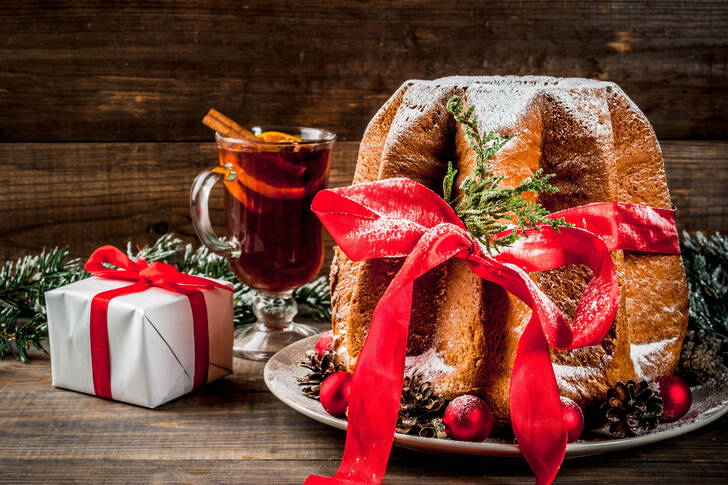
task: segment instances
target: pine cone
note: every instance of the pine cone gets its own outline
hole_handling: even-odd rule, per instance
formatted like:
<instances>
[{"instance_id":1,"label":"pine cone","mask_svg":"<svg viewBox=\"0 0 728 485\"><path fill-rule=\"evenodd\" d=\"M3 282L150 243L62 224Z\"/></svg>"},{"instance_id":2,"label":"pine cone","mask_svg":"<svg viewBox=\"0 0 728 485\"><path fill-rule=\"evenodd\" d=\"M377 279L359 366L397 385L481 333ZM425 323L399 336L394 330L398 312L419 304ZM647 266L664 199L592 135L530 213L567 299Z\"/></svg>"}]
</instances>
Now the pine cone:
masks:
<instances>
[{"instance_id":1,"label":"pine cone","mask_svg":"<svg viewBox=\"0 0 728 485\"><path fill-rule=\"evenodd\" d=\"M347 367L341 356L331 349L326 349L320 357L315 351L310 351L306 353L307 360L300 363L300 366L308 368L311 372L297 380L299 385L302 386L302 392L311 398L318 399L321 385L327 377L339 371L346 371Z\"/></svg>"},{"instance_id":2,"label":"pine cone","mask_svg":"<svg viewBox=\"0 0 728 485\"><path fill-rule=\"evenodd\" d=\"M714 336L701 329L697 331L689 330L686 334L681 353L679 365L679 374L690 384L701 384L710 380L717 372L723 360L721 349L721 342Z\"/></svg>"},{"instance_id":3,"label":"pine cone","mask_svg":"<svg viewBox=\"0 0 728 485\"><path fill-rule=\"evenodd\" d=\"M422 436L434 436L439 437L438 426L434 420L442 417L446 403L444 399L436 395L431 383L425 380L418 375L404 377L397 427L397 432L408 434L418 434Z\"/></svg>"},{"instance_id":4,"label":"pine cone","mask_svg":"<svg viewBox=\"0 0 728 485\"><path fill-rule=\"evenodd\" d=\"M623 437L630 436L638 436L649 432L655 429L663 412L663 399L643 380L636 383L630 380L625 383L619 382L612 388L607 391L607 397L600 409L609 424L609 432Z\"/></svg>"},{"instance_id":5,"label":"pine cone","mask_svg":"<svg viewBox=\"0 0 728 485\"><path fill-rule=\"evenodd\" d=\"M439 418L434 418L428 423L420 428L419 435L421 437L433 438L442 439L446 439L447 437L444 424L443 419L438 417Z\"/></svg>"}]
</instances>

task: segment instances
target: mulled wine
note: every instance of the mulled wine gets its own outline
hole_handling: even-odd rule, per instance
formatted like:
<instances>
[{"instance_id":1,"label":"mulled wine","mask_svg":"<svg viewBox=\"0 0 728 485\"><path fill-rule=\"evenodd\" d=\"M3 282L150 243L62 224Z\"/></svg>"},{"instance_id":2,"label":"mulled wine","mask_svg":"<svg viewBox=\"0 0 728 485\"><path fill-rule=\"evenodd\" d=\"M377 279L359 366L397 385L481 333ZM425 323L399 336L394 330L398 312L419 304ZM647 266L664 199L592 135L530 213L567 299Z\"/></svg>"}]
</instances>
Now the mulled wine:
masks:
<instances>
[{"instance_id":1,"label":"mulled wine","mask_svg":"<svg viewBox=\"0 0 728 485\"><path fill-rule=\"evenodd\" d=\"M226 182L226 210L228 238L238 240L241 250L240 256L229 260L232 269L241 280L254 288L273 293L278 293L293 289L311 280L321 268L323 261L323 245L321 224L310 208L314 195L326 186L331 157L331 146L307 146L290 143L277 145L230 144L223 141L219 146L220 165L233 167L237 180Z\"/></svg>"},{"instance_id":2,"label":"mulled wine","mask_svg":"<svg viewBox=\"0 0 728 485\"><path fill-rule=\"evenodd\" d=\"M292 321L298 310L291 291L310 281L320 269L323 261L322 226L310 207L315 194L326 187L335 134L315 128L270 128L266 131L259 127L248 130L212 108L202 122L216 131L220 166L207 169L198 175L191 188L190 205L193 226L201 241L212 251L226 258L238 278L258 292L253 301L253 311L258 320L253 324L236 329L233 351L237 356L257 360L266 360L283 347L297 340L318 333L314 327ZM209 219L208 202L213 185L220 181L225 184L227 238L218 238Z\"/></svg>"}]
</instances>

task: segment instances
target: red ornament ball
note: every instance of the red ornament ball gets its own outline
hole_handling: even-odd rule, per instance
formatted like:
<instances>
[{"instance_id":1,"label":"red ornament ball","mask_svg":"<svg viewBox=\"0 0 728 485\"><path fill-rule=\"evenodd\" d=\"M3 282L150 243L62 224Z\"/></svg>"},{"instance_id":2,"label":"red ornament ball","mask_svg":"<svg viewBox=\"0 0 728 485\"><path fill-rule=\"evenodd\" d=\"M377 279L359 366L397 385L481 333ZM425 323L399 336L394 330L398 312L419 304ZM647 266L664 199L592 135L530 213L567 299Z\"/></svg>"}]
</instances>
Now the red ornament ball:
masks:
<instances>
[{"instance_id":1,"label":"red ornament ball","mask_svg":"<svg viewBox=\"0 0 728 485\"><path fill-rule=\"evenodd\" d=\"M333 338L334 340L333 332L330 330L320 335L315 348L315 352L321 357L324 351L333 348Z\"/></svg>"},{"instance_id":2,"label":"red ornament ball","mask_svg":"<svg viewBox=\"0 0 728 485\"><path fill-rule=\"evenodd\" d=\"M349 403L350 389L352 374L345 371L339 371L327 377L321 385L319 398L322 405L327 412L333 416L338 417L344 416Z\"/></svg>"},{"instance_id":3,"label":"red ornament ball","mask_svg":"<svg viewBox=\"0 0 728 485\"><path fill-rule=\"evenodd\" d=\"M486 403L481 399L475 396L469 395L462 395L451 401L447 407L444 414L443 421L447 435L455 440L464 441L482 442L487 438L492 428L493 422L492 412Z\"/></svg>"},{"instance_id":4,"label":"red ornament ball","mask_svg":"<svg viewBox=\"0 0 728 485\"><path fill-rule=\"evenodd\" d=\"M561 397L562 410L564 422L567 429L568 439L566 441L570 443L577 440L581 435L584 429L584 416L582 410L578 404L571 399L566 397Z\"/></svg>"},{"instance_id":5,"label":"red ornament ball","mask_svg":"<svg viewBox=\"0 0 728 485\"><path fill-rule=\"evenodd\" d=\"M677 420L686 414L692 403L692 393L689 387L685 381L677 376L669 375L664 375L655 378L655 388L663 400L663 415L660 419L661 422L672 422Z\"/></svg>"}]
</instances>

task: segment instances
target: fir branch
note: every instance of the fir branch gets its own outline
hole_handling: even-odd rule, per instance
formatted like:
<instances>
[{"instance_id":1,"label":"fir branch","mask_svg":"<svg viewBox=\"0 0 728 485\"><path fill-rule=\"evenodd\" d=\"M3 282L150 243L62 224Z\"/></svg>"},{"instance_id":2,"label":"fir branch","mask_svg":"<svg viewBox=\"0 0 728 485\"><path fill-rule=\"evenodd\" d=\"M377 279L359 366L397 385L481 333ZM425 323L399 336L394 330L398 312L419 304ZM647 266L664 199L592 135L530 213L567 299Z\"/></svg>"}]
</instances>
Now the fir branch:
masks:
<instances>
[{"instance_id":1,"label":"fir branch","mask_svg":"<svg viewBox=\"0 0 728 485\"><path fill-rule=\"evenodd\" d=\"M236 327L245 324L254 322L256 318L252 310L253 299L256 291L244 284L235 276L224 258L213 253L205 246L194 247L188 243L184 248L182 259L178 265L180 271L194 275L202 276L224 280L233 283L233 297L234 305L233 314Z\"/></svg>"},{"instance_id":2,"label":"fir branch","mask_svg":"<svg viewBox=\"0 0 728 485\"><path fill-rule=\"evenodd\" d=\"M181 251L182 240L170 233L161 236L151 245L146 245L140 248L139 246L133 246L131 242L127 243L126 252L130 259L136 260L140 258L144 259L148 263L157 262L159 261L174 264L175 260ZM179 270L183 271L177 264ZM134 252L134 247L138 250Z\"/></svg>"},{"instance_id":3,"label":"fir branch","mask_svg":"<svg viewBox=\"0 0 728 485\"><path fill-rule=\"evenodd\" d=\"M64 248L55 248L49 251L43 250L40 255L23 257L15 261L6 261L0 270L0 360L9 354L20 360L28 361L27 351L32 347L45 352L42 343L47 334L45 298L45 291L77 281L87 276L78 258L67 260L68 250Z\"/></svg>"},{"instance_id":4,"label":"fir branch","mask_svg":"<svg viewBox=\"0 0 728 485\"><path fill-rule=\"evenodd\" d=\"M681 245L681 251L689 289L689 328L696 330L702 329L718 338L722 342L724 350L728 341L728 237L715 233L708 237L698 230L694 239L685 231Z\"/></svg>"},{"instance_id":5,"label":"fir branch","mask_svg":"<svg viewBox=\"0 0 728 485\"><path fill-rule=\"evenodd\" d=\"M47 337L47 324L45 300L45 292L90 276L85 272L81 259L68 259L68 250L64 248L55 248L50 250L45 249L35 256L26 256L15 261L7 261L0 269L0 360L9 354L23 361L28 361L28 351L31 347L46 352L43 343ZM141 247L128 243L126 249L128 256L135 260L141 257L149 263L159 261L175 265L182 272L233 282L234 317L235 327L255 321L252 309L252 303L255 291L237 279L225 259L212 253L204 246L194 248L171 233L161 237L152 244ZM330 319L330 296L327 278L321 277L295 290L293 294L299 306L299 315L306 316L319 320Z\"/></svg>"},{"instance_id":6,"label":"fir branch","mask_svg":"<svg viewBox=\"0 0 728 485\"><path fill-rule=\"evenodd\" d=\"M538 203L528 201L522 197L525 192L557 192L557 188L547 182L555 175L546 174L540 169L530 178L525 179L515 188L500 188L504 176L494 176L487 161L511 140L512 136L505 138L494 131L480 132L477 115L472 105L468 110L458 96L452 96L447 102L447 109L464 130L466 140L475 153L475 167L471 175L465 178L459 188L464 194L452 201L451 196L457 171L453 169L452 163L448 163L448 171L443 182L443 194L446 201L451 204L456 212L472 235L482 243L488 252L511 245L521 236L527 237L527 229L539 230L543 226L548 226L558 231L558 227L572 227L562 218L549 218L549 212ZM505 222L514 220L518 223L514 226Z\"/></svg>"},{"instance_id":7,"label":"fir branch","mask_svg":"<svg viewBox=\"0 0 728 485\"><path fill-rule=\"evenodd\" d=\"M293 295L297 303L299 312L317 320L329 320L331 317L331 302L329 282L326 277L321 277L293 291Z\"/></svg>"}]
</instances>

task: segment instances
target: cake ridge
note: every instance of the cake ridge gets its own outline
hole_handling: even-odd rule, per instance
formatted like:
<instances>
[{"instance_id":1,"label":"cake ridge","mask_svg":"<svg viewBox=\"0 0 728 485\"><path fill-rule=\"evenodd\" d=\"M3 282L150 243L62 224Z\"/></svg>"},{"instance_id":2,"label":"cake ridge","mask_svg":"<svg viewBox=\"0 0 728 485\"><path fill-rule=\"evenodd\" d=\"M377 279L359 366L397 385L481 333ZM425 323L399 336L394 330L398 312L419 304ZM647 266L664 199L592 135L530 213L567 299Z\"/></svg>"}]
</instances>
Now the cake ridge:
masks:
<instances>
[{"instance_id":1,"label":"cake ridge","mask_svg":"<svg viewBox=\"0 0 728 485\"><path fill-rule=\"evenodd\" d=\"M446 110L447 99L455 93L476 109L481 127L516 136L490 161L494 174L505 176L504 184L513 186L540 168L556 175L553 181L561 192L540 197L539 202L552 211L598 201L617 201L671 207L659 144L646 117L616 84L608 81L540 76L452 76L433 80L410 80L402 84L369 123L361 144L354 183L406 176L439 192L447 161L454 161L459 171L456 187L472 169L473 157L463 133ZM498 425L508 423L508 389L514 349L531 312L522 302L495 285L482 281L461 261L449 261L416 281L407 356L416 356L435 352L452 371L431 378L447 399L471 392L482 396L492 409ZM586 406L600 399L613 381L638 377L636 360L647 359L656 364L645 370L645 377L674 372L687 322L687 288L680 257L613 251L612 255L620 285L620 308L609 336L600 345L566 353L554 351L552 355L561 393ZM331 280L334 332L340 336L341 351L349 357L349 368L353 370L377 301L403 260L352 262L336 249ZM531 275L563 311L571 314L590 275L577 267ZM644 345L648 353L633 357L632 345ZM663 349L649 344L658 341L670 341ZM675 308L669 315L659 310L663 307Z\"/></svg>"}]
</instances>

